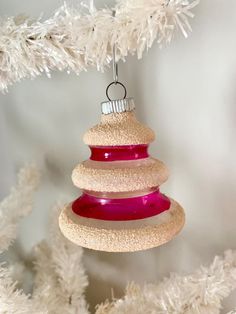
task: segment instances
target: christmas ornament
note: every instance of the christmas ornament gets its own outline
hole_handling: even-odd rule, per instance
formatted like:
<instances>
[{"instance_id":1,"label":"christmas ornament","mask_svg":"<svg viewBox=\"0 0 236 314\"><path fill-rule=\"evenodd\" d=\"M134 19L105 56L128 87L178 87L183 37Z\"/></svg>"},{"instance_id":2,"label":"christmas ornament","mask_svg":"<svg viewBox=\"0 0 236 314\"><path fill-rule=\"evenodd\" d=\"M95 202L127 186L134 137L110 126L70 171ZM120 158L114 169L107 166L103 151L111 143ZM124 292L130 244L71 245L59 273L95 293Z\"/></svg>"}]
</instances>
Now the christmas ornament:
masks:
<instances>
[{"instance_id":1,"label":"christmas ornament","mask_svg":"<svg viewBox=\"0 0 236 314\"><path fill-rule=\"evenodd\" d=\"M91 151L90 159L83 162L76 167L72 174L72 180L76 187L82 189L82 196L64 208L59 219L59 224L62 232L68 239L77 244L91 249L115 252L121 252L142 250L161 245L170 240L182 229L184 222L184 212L180 205L160 192L160 186L168 179L168 170L162 162L148 155L148 147L155 137L154 132L136 119L134 111L135 107L134 100L126 97L126 87L118 81L118 70L115 53L113 48L113 71L114 81L108 85L106 92L108 100L101 104L102 115L100 123L87 131L84 136L84 141L89 147ZM123 86L125 94L123 99L111 100L109 96L109 89L113 84Z\"/></svg>"},{"instance_id":2,"label":"christmas ornament","mask_svg":"<svg viewBox=\"0 0 236 314\"><path fill-rule=\"evenodd\" d=\"M148 153L148 146L154 139L154 134L152 130L142 124L136 119L134 111L135 106L132 98L118 100L113 100L102 103L102 112L101 123L89 130L84 136L84 141L91 149L91 158L78 165L73 171L72 178L75 185L84 191L82 196L64 208L59 219L61 230L66 237L76 244L92 249L116 252L134 251L141 250L158 246L172 239L181 229L184 223L184 212L180 205L167 197L160 192L160 186L168 179L168 171L165 165L157 159L150 157Z\"/></svg>"}]
</instances>

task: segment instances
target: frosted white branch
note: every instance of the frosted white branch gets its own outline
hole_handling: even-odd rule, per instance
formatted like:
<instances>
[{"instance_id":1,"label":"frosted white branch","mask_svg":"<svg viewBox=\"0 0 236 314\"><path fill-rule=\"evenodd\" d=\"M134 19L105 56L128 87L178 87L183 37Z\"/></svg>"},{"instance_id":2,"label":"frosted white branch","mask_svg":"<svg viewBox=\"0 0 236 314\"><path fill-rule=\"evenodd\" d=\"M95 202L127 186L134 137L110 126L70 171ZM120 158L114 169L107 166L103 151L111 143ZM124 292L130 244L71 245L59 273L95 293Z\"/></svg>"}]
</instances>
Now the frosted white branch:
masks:
<instances>
[{"instance_id":1,"label":"frosted white branch","mask_svg":"<svg viewBox=\"0 0 236 314\"><path fill-rule=\"evenodd\" d=\"M53 314L57 313L70 314L88 314L87 306L83 295L87 282L82 263L82 249L75 246L62 236L58 227L58 219L57 214L54 214L53 225L51 228L51 236L49 241L44 241L38 245L35 249L34 261L35 265L35 273L34 288L31 295L27 295L17 287L23 285L13 280L13 276L21 280L25 278L16 274L19 270L23 271L22 265L9 265L5 263L0 264L0 313L29 314ZM2 251L8 248L11 242L16 238L17 232L17 226L21 218L29 214L32 208L32 199L33 193L38 184L39 178L39 174L34 166L28 166L20 170L18 177L18 182L17 187L13 188L9 196L5 198L0 205L0 242Z\"/></svg>"},{"instance_id":2,"label":"frosted white branch","mask_svg":"<svg viewBox=\"0 0 236 314\"><path fill-rule=\"evenodd\" d=\"M27 314L32 313L39 314L39 312L37 312L36 308L34 308L32 303L27 295L25 295L23 291L16 289L16 283L12 281L11 277L11 273L7 268L2 265L0 265L0 309L1 313Z\"/></svg>"},{"instance_id":3,"label":"frosted white branch","mask_svg":"<svg viewBox=\"0 0 236 314\"><path fill-rule=\"evenodd\" d=\"M5 198L0 204L0 252L7 249L11 243L17 236L17 226L21 218L29 214L32 209L34 192L38 185L39 179L39 173L34 165L30 165L21 169L18 176L18 183L16 187L12 188L10 195Z\"/></svg>"},{"instance_id":4,"label":"frosted white branch","mask_svg":"<svg viewBox=\"0 0 236 314\"><path fill-rule=\"evenodd\" d=\"M166 313L179 314L219 314L221 307L221 301L229 295L236 287L236 252L229 251L225 253L224 258L216 257L210 267L202 267L191 275L183 277L177 274L173 274L162 282L156 285L152 284L146 285L142 288L140 286L132 284L128 286L126 294L124 298L115 301L111 303L102 304L97 310L96 314L132 314L151 313L162 314Z\"/></svg>"},{"instance_id":5,"label":"frosted white branch","mask_svg":"<svg viewBox=\"0 0 236 314\"><path fill-rule=\"evenodd\" d=\"M37 307L40 306L43 313L57 313L60 311L64 314L77 313L84 314L88 313L87 305L84 299L84 291L87 285L87 278L81 261L82 255L82 248L76 246L67 240L61 233L58 226L58 210L54 214L50 230L52 231L48 242L44 241L36 247L36 251L35 260L36 258L35 268L36 272L35 283L33 294L33 299Z\"/></svg>"},{"instance_id":6,"label":"frosted white branch","mask_svg":"<svg viewBox=\"0 0 236 314\"><path fill-rule=\"evenodd\" d=\"M52 17L45 21L31 19L20 16L0 20L0 90L5 91L9 85L25 78L33 78L43 72L50 76L50 70L73 71L77 74L91 67L95 67L99 70L103 70L110 62L112 58L112 48L115 42L117 49L117 58L124 59L127 55L136 53L140 59L145 49L149 49L156 39L160 45L164 42L169 43L175 31L179 29L186 38L191 29L188 19L193 17L191 10L200 2L198 0L119 0L115 8L97 10L90 2L89 11L86 15L83 8L73 9L64 4ZM116 10L116 17L112 16L112 10Z\"/></svg>"}]
</instances>

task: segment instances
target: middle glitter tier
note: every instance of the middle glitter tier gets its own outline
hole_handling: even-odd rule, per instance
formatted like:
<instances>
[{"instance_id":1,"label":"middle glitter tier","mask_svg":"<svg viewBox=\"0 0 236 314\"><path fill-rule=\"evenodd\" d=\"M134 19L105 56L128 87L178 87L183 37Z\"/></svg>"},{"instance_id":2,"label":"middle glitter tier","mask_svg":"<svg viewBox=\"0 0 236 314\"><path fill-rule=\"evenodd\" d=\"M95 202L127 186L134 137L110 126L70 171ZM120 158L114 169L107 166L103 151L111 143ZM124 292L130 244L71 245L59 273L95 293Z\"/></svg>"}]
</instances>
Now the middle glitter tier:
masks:
<instances>
[{"instance_id":1,"label":"middle glitter tier","mask_svg":"<svg viewBox=\"0 0 236 314\"><path fill-rule=\"evenodd\" d=\"M87 160L78 165L73 171L72 176L72 180L75 186L83 190L102 192L132 192L160 186L168 179L169 172L165 165L157 159L150 157L132 160L103 161Z\"/></svg>"}]
</instances>

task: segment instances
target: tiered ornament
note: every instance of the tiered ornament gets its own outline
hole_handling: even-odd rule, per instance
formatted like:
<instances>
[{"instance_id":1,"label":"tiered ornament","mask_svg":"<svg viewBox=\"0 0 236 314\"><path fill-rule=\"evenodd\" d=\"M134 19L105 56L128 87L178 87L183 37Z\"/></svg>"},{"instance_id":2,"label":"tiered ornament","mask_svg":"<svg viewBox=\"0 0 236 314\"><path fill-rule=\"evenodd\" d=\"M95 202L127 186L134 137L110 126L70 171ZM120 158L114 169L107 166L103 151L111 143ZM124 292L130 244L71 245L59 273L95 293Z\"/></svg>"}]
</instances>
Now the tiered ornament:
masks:
<instances>
[{"instance_id":1,"label":"tiered ornament","mask_svg":"<svg viewBox=\"0 0 236 314\"><path fill-rule=\"evenodd\" d=\"M134 112L135 106L132 98L113 100L101 103L102 111L101 123L90 129L84 136L84 143L90 146L91 154L90 159L83 162L74 169L72 179L75 185L83 191L82 196L64 208L59 219L59 223L62 233L70 240L78 245L92 249L113 252L122 252L143 250L161 245L171 240L183 227L185 218L183 209L178 203L164 195L160 191L160 186L168 179L168 171L164 164L159 160L149 156L148 147L155 137L153 131L139 122L136 118Z\"/></svg>"}]
</instances>

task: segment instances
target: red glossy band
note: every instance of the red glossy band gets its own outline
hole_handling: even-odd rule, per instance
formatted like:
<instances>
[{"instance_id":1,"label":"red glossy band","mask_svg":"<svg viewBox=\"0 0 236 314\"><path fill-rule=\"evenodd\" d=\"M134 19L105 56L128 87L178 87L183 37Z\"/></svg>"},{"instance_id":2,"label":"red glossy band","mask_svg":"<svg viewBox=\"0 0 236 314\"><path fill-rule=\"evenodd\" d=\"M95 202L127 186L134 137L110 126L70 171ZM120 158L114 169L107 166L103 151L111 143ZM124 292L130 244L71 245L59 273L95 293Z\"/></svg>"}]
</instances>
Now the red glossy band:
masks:
<instances>
[{"instance_id":1,"label":"red glossy band","mask_svg":"<svg viewBox=\"0 0 236 314\"><path fill-rule=\"evenodd\" d=\"M73 202L72 207L73 212L78 215L83 217L104 220L122 221L142 219L154 216L159 214L169 209L171 204L169 199L164 195L157 191L142 196L136 197L116 199L100 198L89 195L84 193L83 195Z\"/></svg>"},{"instance_id":2,"label":"red glossy band","mask_svg":"<svg viewBox=\"0 0 236 314\"><path fill-rule=\"evenodd\" d=\"M149 157L148 152L148 145L135 145L113 146L89 146L91 151L91 154L90 159L96 161L108 161L129 160L135 160Z\"/></svg>"}]
</instances>

